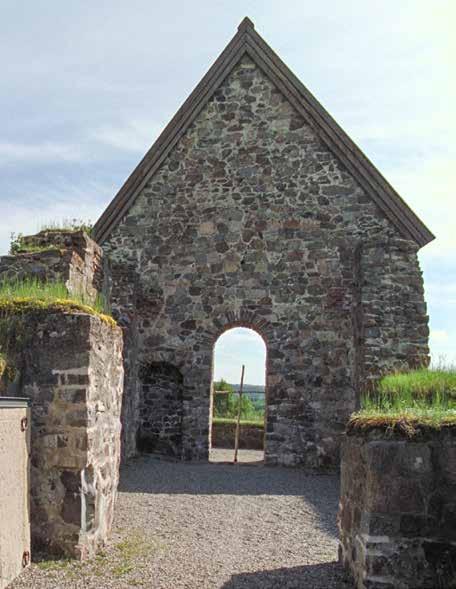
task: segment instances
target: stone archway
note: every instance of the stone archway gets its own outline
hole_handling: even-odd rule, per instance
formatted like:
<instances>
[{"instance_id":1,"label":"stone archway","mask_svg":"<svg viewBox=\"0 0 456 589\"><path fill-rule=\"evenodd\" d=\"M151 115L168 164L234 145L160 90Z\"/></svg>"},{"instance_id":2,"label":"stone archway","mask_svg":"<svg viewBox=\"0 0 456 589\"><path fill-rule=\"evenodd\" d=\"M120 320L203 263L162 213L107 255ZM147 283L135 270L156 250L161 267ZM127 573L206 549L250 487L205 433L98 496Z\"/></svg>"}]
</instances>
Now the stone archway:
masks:
<instances>
[{"instance_id":1,"label":"stone archway","mask_svg":"<svg viewBox=\"0 0 456 589\"><path fill-rule=\"evenodd\" d=\"M244 397L240 431L239 446L240 453L238 459L242 462L257 462L263 460L265 448L265 430L268 404L267 383L268 366L267 357L268 346L265 338L249 326L241 324L224 330L215 341L213 348L211 374L211 392L209 416L209 456L211 462L232 460L234 456L235 438L237 411L233 405L221 391L217 394L215 384L222 379L239 391L241 367L245 366L245 374L243 382Z\"/></svg>"},{"instance_id":2,"label":"stone archway","mask_svg":"<svg viewBox=\"0 0 456 589\"><path fill-rule=\"evenodd\" d=\"M198 457L207 459L209 451L209 422L206 430L203 426L204 421L210 414L211 386L213 379L213 358L214 346L221 335L234 328L239 327L251 329L261 337L266 348L265 371L265 386L267 399L266 404L264 451L265 462L275 463L274 452L271 448L269 442L273 440L270 435L273 429L272 424L275 420L276 407L271 407L269 401L271 397L271 387L278 382L277 371L270 359L276 349L280 344L275 337L275 331L272 325L259 314L248 309L243 308L233 311L229 311L212 319L207 328L198 335L195 347L198 351L193 356L193 362L205 367L199 372L200 378L205 384L205 397L203 401L203 418L199 418L199 425L196 430L201 432ZM193 432L186 430L184 422L184 443L183 454L185 458L186 436L192 436L193 448L195 439L195 424L193 426ZM184 403L184 416L186 411Z\"/></svg>"}]
</instances>

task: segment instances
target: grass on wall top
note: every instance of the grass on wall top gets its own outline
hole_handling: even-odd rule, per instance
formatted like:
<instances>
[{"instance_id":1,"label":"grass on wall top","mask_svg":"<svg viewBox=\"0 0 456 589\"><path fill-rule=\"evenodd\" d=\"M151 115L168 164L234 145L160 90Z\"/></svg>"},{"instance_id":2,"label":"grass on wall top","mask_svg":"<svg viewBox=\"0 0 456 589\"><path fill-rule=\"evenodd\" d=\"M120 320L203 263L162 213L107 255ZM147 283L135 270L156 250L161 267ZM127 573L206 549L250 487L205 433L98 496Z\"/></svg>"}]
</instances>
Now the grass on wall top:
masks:
<instances>
[{"instance_id":1,"label":"grass on wall top","mask_svg":"<svg viewBox=\"0 0 456 589\"><path fill-rule=\"evenodd\" d=\"M348 432L368 430L378 427L400 430L409 435L413 435L419 427L438 430L443 427L456 426L456 367L440 367L436 369L421 369L404 373L392 374L381 379L375 391L363 396L361 400L361 409L356 413L352 415L347 428Z\"/></svg>"},{"instance_id":2,"label":"grass on wall top","mask_svg":"<svg viewBox=\"0 0 456 589\"><path fill-rule=\"evenodd\" d=\"M38 233L45 232L55 233L64 232L72 232L84 231L87 235L91 236L93 229L93 223L89 220L74 218L64 218L60 220L50 220L40 225L38 229ZM22 253L39 253L47 251L59 251L59 248L52 244L38 245L28 242L22 233L11 233L10 240L10 246L9 251L10 255L14 255Z\"/></svg>"},{"instance_id":3,"label":"grass on wall top","mask_svg":"<svg viewBox=\"0 0 456 589\"><path fill-rule=\"evenodd\" d=\"M69 294L64 282L42 282L35 279L25 279L20 281L8 281L0 282L0 315L9 315L39 312L71 312L78 311L97 316L107 324L116 325L115 321L108 313L104 300L100 297L93 303L88 304L86 300L81 296Z\"/></svg>"}]
</instances>

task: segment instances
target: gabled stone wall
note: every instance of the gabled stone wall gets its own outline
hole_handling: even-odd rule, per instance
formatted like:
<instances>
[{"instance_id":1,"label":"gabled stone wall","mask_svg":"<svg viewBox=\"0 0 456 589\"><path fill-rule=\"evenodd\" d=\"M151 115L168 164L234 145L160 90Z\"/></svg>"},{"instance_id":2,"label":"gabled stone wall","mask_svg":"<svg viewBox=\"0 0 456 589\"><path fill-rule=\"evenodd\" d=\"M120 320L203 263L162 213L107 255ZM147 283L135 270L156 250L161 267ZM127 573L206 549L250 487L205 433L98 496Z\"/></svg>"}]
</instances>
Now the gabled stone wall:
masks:
<instances>
[{"instance_id":1,"label":"gabled stone wall","mask_svg":"<svg viewBox=\"0 0 456 589\"><path fill-rule=\"evenodd\" d=\"M113 307L131 328L128 354L136 360L129 362L127 393L133 404L127 418L129 450L141 421L137 410L142 383L134 364L166 363L182 374L184 390L182 404L182 443L175 456L187 459L204 459L208 457L210 397L214 341L227 329L236 326L250 327L264 337L267 348L265 459L268 464L300 465L321 470L338 466L340 437L365 385L388 370L428 362L427 319L415 243L406 241L323 142L317 131L301 116L254 62L246 54L221 84L214 95L147 183L102 246L114 269Z\"/></svg>"},{"instance_id":2,"label":"gabled stone wall","mask_svg":"<svg viewBox=\"0 0 456 589\"><path fill-rule=\"evenodd\" d=\"M340 540L340 559L353 576L355 589L421 589L450 588L456 585L456 427L435 431L423 428L412 439L379 430L363 434L347 436L342 448L341 473L341 492L339 518Z\"/></svg>"}]
</instances>

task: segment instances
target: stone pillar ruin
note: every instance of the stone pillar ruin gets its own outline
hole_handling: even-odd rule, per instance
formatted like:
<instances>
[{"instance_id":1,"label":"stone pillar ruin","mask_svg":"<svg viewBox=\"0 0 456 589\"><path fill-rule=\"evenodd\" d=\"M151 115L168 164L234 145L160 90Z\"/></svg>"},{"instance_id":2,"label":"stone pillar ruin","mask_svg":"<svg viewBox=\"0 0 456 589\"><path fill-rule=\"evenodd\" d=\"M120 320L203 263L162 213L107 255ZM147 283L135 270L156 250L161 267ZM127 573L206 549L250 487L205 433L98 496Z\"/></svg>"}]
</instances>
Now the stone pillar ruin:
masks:
<instances>
[{"instance_id":1,"label":"stone pillar ruin","mask_svg":"<svg viewBox=\"0 0 456 589\"><path fill-rule=\"evenodd\" d=\"M121 416L124 374L123 363L123 333L113 320L86 307L42 306L31 304L27 309L0 309L0 344L6 354L10 378L0 381L0 395L27 397L31 402L31 528L32 550L48 555L84 558L91 556L106 542L111 530L118 483L121 452ZM64 282L70 294L77 295L90 305L103 293L105 300L109 299L110 275L99 246L82 231L46 231L22 240L24 247L33 250L0 258L0 280L20 280L34 278L40 281Z\"/></svg>"},{"instance_id":2,"label":"stone pillar ruin","mask_svg":"<svg viewBox=\"0 0 456 589\"><path fill-rule=\"evenodd\" d=\"M22 318L31 336L8 352L18 370L20 395L30 399L32 404L31 445L31 524L32 550L52 555L82 558L92 555L104 544L110 533L119 477L121 423L120 418L123 386L122 337L120 328L106 323L100 317L79 313L53 313Z\"/></svg>"}]
</instances>

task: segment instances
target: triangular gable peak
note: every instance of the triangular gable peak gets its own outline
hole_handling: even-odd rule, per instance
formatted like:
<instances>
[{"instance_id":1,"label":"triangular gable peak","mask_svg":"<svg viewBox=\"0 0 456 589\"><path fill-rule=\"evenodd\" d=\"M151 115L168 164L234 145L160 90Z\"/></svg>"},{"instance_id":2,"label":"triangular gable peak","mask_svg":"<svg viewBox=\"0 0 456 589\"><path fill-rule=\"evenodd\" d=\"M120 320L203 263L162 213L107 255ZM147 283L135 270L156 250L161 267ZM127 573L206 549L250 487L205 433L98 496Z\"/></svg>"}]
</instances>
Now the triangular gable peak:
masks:
<instances>
[{"instance_id":1,"label":"triangular gable peak","mask_svg":"<svg viewBox=\"0 0 456 589\"><path fill-rule=\"evenodd\" d=\"M187 99L127 180L95 225L94 236L99 243L103 243L132 205L141 191L222 83L242 57L246 53L284 95L296 110L313 128L332 153L336 156L404 237L413 240L421 247L430 242L434 236L356 145L255 30L251 19L245 18L239 26L236 34Z\"/></svg>"}]
</instances>

